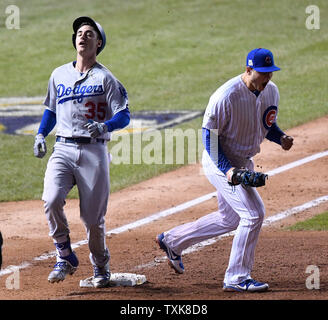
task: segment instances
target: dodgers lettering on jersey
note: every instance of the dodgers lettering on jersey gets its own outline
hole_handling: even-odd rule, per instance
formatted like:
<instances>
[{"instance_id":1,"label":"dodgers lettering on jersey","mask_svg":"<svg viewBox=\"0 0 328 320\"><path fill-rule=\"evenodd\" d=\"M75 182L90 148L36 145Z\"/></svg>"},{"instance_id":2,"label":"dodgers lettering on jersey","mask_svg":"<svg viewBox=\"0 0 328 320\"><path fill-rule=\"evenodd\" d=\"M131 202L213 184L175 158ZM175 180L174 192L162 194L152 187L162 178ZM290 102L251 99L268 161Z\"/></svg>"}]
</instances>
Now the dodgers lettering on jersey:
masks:
<instances>
[{"instance_id":1,"label":"dodgers lettering on jersey","mask_svg":"<svg viewBox=\"0 0 328 320\"><path fill-rule=\"evenodd\" d=\"M56 135L66 137L90 137L90 134L84 126L90 119L99 122L104 122L112 118L118 112L124 109L128 106L128 96L124 87L114 76L108 69L99 63L96 63L88 72L81 74L76 70L72 62L71 62L54 70L49 80L47 96L44 103L49 110L56 113L57 127ZM108 132L99 137L110 141L111 134Z\"/></svg>"},{"instance_id":2,"label":"dodgers lettering on jersey","mask_svg":"<svg viewBox=\"0 0 328 320\"><path fill-rule=\"evenodd\" d=\"M272 124L276 122L279 100L279 94L277 86L270 80L264 90L257 96L249 90L242 80L240 74L225 83L213 93L206 108L202 126L208 129L215 129L216 133L219 137L221 146L224 153L231 162L233 166L237 163L240 163L240 159L248 159L257 154L260 150L260 146Z\"/></svg>"},{"instance_id":3,"label":"dodgers lettering on jersey","mask_svg":"<svg viewBox=\"0 0 328 320\"><path fill-rule=\"evenodd\" d=\"M70 86L66 88L64 84L59 84L57 87L57 92L58 104L61 104L67 101L76 99L80 103L82 102L84 98L88 97L92 97L101 95L105 92L102 85L91 85L87 86L83 85L83 86L80 84L75 87L70 87Z\"/></svg>"}]
</instances>

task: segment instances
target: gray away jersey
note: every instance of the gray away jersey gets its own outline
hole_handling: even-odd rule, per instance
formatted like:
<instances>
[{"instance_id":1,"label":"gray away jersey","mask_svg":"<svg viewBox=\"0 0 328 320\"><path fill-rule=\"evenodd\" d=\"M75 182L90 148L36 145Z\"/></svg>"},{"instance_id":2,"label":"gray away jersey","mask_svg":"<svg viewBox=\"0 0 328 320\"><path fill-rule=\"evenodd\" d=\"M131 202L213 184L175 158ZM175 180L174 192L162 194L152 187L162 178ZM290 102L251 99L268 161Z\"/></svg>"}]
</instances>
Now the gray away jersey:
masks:
<instances>
[{"instance_id":1,"label":"gray away jersey","mask_svg":"<svg viewBox=\"0 0 328 320\"><path fill-rule=\"evenodd\" d=\"M87 72L81 75L74 67L73 61L57 68L53 71L49 80L47 96L44 103L50 111L56 113L57 129L56 135L66 137L91 137L84 125L90 120L100 122L104 122L112 118L118 112L124 109L128 106L128 98L127 93L124 87L106 67L99 63L97 63ZM105 133L99 137L110 141L111 133Z\"/></svg>"}]
</instances>

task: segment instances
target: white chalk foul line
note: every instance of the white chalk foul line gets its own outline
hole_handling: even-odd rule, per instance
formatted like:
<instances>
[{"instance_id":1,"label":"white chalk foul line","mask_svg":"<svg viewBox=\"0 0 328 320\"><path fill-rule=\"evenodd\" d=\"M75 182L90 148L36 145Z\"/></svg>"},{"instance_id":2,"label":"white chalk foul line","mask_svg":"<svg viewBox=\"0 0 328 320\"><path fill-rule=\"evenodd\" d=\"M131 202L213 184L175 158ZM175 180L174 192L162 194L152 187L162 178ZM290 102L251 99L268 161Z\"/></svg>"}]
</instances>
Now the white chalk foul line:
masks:
<instances>
[{"instance_id":1,"label":"white chalk foul line","mask_svg":"<svg viewBox=\"0 0 328 320\"><path fill-rule=\"evenodd\" d=\"M328 155L328 150L325 151L321 152L320 152L304 158L290 163L277 168L267 172L267 173L269 176L273 176L276 174L286 171L290 169L304 164L318 159L324 157Z\"/></svg>"},{"instance_id":2,"label":"white chalk foul line","mask_svg":"<svg viewBox=\"0 0 328 320\"><path fill-rule=\"evenodd\" d=\"M211 193L207 194L192 200L186 202L174 207L164 210L141 219L109 231L108 230L107 234L118 234L122 232L136 228L148 223L152 222L156 220L179 212L206 201L216 196L216 191ZM275 169L267 172L270 177L275 175L304 164L318 159L328 155L328 151L324 151L293 162Z\"/></svg>"},{"instance_id":3,"label":"white chalk foul line","mask_svg":"<svg viewBox=\"0 0 328 320\"><path fill-rule=\"evenodd\" d=\"M118 234L136 228L162 218L182 211L206 201L216 196L216 192L213 192L186 202L179 205L159 212L151 215L147 217L125 225L108 231L105 235ZM266 173L270 176L273 176L282 172L328 155L328 151L324 151L304 158L290 163L286 165L277 168ZM0 270L0 277L4 275L8 274L18 269L23 269L28 267L32 265L36 261L40 261L49 259L56 256L56 251L52 251L33 258L32 262L24 262L17 266L9 266L2 270ZM74 249L86 244L87 244L87 240L82 240L72 244L72 248Z\"/></svg>"},{"instance_id":4,"label":"white chalk foul line","mask_svg":"<svg viewBox=\"0 0 328 320\"><path fill-rule=\"evenodd\" d=\"M273 223L306 210L319 205L323 203L328 201L328 195L326 195L313 200L298 206L292 208L282 212L276 214L267 218L263 222L263 226L267 226ZM233 231L216 237L206 240L194 245L183 251L182 255L184 255L192 253L202 249L205 247L213 244L225 237L233 236L236 233ZM136 270L144 269L153 267L167 259L167 256L161 256L163 257L157 258L153 261L135 267L135 271Z\"/></svg>"},{"instance_id":5,"label":"white chalk foul line","mask_svg":"<svg viewBox=\"0 0 328 320\"><path fill-rule=\"evenodd\" d=\"M192 200L186 202L174 207L164 210L141 219L109 231L107 233L108 235L113 234L118 234L122 232L136 228L159 219L182 211L206 201L216 196L216 191L211 193L207 194ZM267 172L270 177L275 175L304 164L318 159L324 157L328 155L328 151L324 151L293 162L275 169Z\"/></svg>"}]
</instances>

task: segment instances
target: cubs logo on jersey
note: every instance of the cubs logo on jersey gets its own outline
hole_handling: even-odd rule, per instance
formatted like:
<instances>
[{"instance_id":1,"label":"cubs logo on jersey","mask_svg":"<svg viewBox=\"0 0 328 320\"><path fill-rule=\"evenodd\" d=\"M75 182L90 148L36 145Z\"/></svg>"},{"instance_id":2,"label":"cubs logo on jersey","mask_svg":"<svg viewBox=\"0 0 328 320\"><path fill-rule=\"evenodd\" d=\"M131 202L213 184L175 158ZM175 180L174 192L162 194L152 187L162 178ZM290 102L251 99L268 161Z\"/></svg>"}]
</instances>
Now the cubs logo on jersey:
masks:
<instances>
[{"instance_id":1,"label":"cubs logo on jersey","mask_svg":"<svg viewBox=\"0 0 328 320\"><path fill-rule=\"evenodd\" d=\"M277 115L277 106L269 106L265 111L263 115L263 124L266 129L269 130L273 124L274 123L275 123Z\"/></svg>"}]
</instances>

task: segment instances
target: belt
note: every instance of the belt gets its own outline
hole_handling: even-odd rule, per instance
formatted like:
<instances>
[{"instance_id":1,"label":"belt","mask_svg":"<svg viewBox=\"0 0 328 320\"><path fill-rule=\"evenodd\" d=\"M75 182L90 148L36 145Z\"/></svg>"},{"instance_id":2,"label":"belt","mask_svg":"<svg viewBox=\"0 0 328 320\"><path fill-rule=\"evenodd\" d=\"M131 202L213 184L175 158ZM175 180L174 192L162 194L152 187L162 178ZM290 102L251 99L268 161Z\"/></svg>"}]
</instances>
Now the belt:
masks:
<instances>
[{"instance_id":1,"label":"belt","mask_svg":"<svg viewBox=\"0 0 328 320\"><path fill-rule=\"evenodd\" d=\"M97 139L86 137L70 138L60 137L62 136L57 136L56 138L56 142L70 143L77 144L87 144L96 142L99 143L103 143L106 141L103 139L95 138Z\"/></svg>"}]
</instances>

